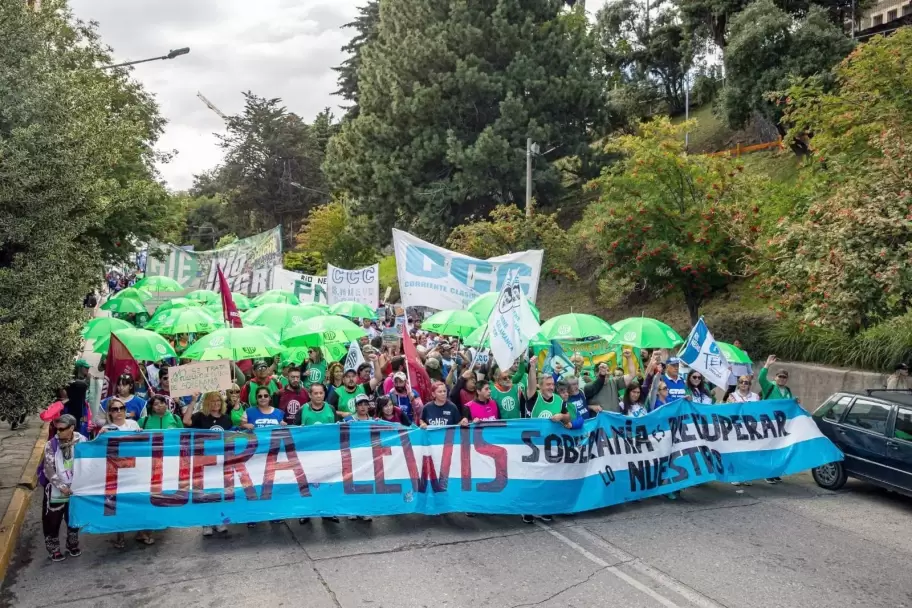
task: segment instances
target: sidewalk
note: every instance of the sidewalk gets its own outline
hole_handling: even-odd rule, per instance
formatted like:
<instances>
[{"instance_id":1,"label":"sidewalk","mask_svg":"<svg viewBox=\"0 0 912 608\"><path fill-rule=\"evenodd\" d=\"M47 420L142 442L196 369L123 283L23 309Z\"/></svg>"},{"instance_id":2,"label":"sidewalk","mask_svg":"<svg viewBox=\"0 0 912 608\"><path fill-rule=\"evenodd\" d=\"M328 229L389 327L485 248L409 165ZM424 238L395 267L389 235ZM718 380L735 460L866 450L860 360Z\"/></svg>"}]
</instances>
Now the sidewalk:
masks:
<instances>
[{"instance_id":1,"label":"sidewalk","mask_svg":"<svg viewBox=\"0 0 912 608\"><path fill-rule=\"evenodd\" d=\"M0 423L0 512L2 516L0 523L0 581L4 578L33 492L37 484L36 470L42 456L48 429L36 414L29 419L26 427L11 431L9 423Z\"/></svg>"}]
</instances>

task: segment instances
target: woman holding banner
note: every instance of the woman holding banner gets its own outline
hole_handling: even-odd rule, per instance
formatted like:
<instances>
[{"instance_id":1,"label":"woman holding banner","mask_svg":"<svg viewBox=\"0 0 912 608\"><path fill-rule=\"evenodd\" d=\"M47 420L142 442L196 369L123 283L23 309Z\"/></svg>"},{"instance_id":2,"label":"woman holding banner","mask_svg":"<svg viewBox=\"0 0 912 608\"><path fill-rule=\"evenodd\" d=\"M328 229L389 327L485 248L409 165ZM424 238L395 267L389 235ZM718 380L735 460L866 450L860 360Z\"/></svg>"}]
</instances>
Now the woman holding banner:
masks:
<instances>
[{"instance_id":1,"label":"woman holding banner","mask_svg":"<svg viewBox=\"0 0 912 608\"><path fill-rule=\"evenodd\" d=\"M146 430L163 430L175 428L181 428L185 427L180 418L179 418L169 411L168 402L162 395L154 395L149 401L147 405L147 415L141 418L138 423L141 429Z\"/></svg>"},{"instance_id":2,"label":"woman holding banner","mask_svg":"<svg viewBox=\"0 0 912 608\"><path fill-rule=\"evenodd\" d=\"M191 408L187 408L183 421L186 427L195 429L224 431L232 428L231 417L226 414L226 401L218 390L205 393L201 402L200 411L193 413ZM263 392L269 389L262 388Z\"/></svg>"}]
</instances>

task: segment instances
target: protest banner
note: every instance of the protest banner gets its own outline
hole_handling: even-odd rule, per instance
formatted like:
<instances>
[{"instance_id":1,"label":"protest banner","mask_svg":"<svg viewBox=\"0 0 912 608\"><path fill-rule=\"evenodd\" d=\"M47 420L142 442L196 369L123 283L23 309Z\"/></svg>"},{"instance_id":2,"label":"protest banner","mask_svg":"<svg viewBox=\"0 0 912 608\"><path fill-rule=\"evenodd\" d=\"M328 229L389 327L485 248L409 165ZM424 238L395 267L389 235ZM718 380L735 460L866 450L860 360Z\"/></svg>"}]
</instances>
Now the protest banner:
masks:
<instances>
[{"instance_id":1,"label":"protest banner","mask_svg":"<svg viewBox=\"0 0 912 608\"><path fill-rule=\"evenodd\" d=\"M482 260L456 253L426 242L408 233L393 228L393 239L401 299L404 307L423 306L440 310L449 309L464 309L478 296L486 293L500 291L510 274L518 273L522 287L531 303L536 299L543 257L543 250L533 250L510 254Z\"/></svg>"},{"instance_id":2,"label":"protest banner","mask_svg":"<svg viewBox=\"0 0 912 608\"><path fill-rule=\"evenodd\" d=\"M729 365L724 356L720 351L702 316L693 328L678 356L690 368L703 374L706 380L717 386L727 386L730 374Z\"/></svg>"},{"instance_id":3,"label":"protest banner","mask_svg":"<svg viewBox=\"0 0 912 608\"><path fill-rule=\"evenodd\" d=\"M199 289L219 290L217 266L221 266L232 292L254 296L271 289L273 270L282 263L281 227L277 228L237 241L219 249L199 252L189 251L177 246L154 241L149 244L146 266L146 276L166 276L176 280L184 287L183 291L159 295L157 303Z\"/></svg>"},{"instance_id":4,"label":"protest banner","mask_svg":"<svg viewBox=\"0 0 912 608\"><path fill-rule=\"evenodd\" d=\"M278 289L292 291L299 299L302 304L315 303L328 304L327 277L301 273L280 268L276 268L273 273L273 280L271 289Z\"/></svg>"},{"instance_id":5,"label":"protest banner","mask_svg":"<svg viewBox=\"0 0 912 608\"><path fill-rule=\"evenodd\" d=\"M518 275L511 275L502 290L489 318L487 325L490 336L490 350L500 369L509 369L520 355L525 352L531 339L539 332L540 328L533 315L527 300L520 286Z\"/></svg>"},{"instance_id":6,"label":"protest banner","mask_svg":"<svg viewBox=\"0 0 912 608\"><path fill-rule=\"evenodd\" d=\"M361 303L373 310L377 308L380 300L379 285L379 264L355 270L346 270L327 264L327 280L328 302L331 305L341 302L350 301Z\"/></svg>"},{"instance_id":7,"label":"protest banner","mask_svg":"<svg viewBox=\"0 0 912 608\"><path fill-rule=\"evenodd\" d=\"M170 396L175 398L213 391L225 391L233 385L229 361L224 360L193 363L171 367L169 372L170 388Z\"/></svg>"},{"instance_id":8,"label":"protest banner","mask_svg":"<svg viewBox=\"0 0 912 608\"><path fill-rule=\"evenodd\" d=\"M252 522L295 517L463 512L501 514L541 514L581 512L664 494L711 481L730 482L784 476L843 459L842 453L819 431L812 418L793 399L704 406L680 400L638 419L603 412L575 431L541 418L479 423L466 427L412 428L378 421L265 429L250 434L182 429L140 433L112 432L76 445L69 524L90 533L108 533L144 529Z\"/></svg>"},{"instance_id":9,"label":"protest banner","mask_svg":"<svg viewBox=\"0 0 912 608\"><path fill-rule=\"evenodd\" d=\"M387 328L382 331L382 342L383 346L391 347L392 346L399 347L401 337L399 329L396 327L391 328Z\"/></svg>"}]
</instances>

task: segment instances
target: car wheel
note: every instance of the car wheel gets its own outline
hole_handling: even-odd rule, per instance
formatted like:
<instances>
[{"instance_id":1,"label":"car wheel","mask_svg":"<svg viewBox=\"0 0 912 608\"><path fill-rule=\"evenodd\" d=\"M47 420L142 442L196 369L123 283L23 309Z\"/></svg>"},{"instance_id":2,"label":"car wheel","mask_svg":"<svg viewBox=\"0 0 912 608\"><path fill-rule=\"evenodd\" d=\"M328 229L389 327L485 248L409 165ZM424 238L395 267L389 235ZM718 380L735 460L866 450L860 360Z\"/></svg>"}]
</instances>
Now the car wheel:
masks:
<instances>
[{"instance_id":1,"label":"car wheel","mask_svg":"<svg viewBox=\"0 0 912 608\"><path fill-rule=\"evenodd\" d=\"M812 470L812 475L815 481L820 487L833 491L838 490L844 486L847 480L847 474L843 465L841 462L834 462L816 468Z\"/></svg>"}]
</instances>

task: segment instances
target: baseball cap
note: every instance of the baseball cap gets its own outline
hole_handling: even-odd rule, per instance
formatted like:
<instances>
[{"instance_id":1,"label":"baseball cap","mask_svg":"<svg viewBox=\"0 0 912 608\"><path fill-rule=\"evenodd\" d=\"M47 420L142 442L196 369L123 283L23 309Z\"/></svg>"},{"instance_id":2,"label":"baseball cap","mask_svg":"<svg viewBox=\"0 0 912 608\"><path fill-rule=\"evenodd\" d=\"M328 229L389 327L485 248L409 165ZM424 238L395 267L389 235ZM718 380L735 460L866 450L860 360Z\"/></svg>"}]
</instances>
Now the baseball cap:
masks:
<instances>
[{"instance_id":1,"label":"baseball cap","mask_svg":"<svg viewBox=\"0 0 912 608\"><path fill-rule=\"evenodd\" d=\"M671 357L665 361L665 365L678 365L682 362L679 358L675 357Z\"/></svg>"},{"instance_id":2,"label":"baseball cap","mask_svg":"<svg viewBox=\"0 0 912 608\"><path fill-rule=\"evenodd\" d=\"M75 363L75 367L77 368L81 368L90 369L91 367L89 363L84 359L79 358Z\"/></svg>"},{"instance_id":3,"label":"baseball cap","mask_svg":"<svg viewBox=\"0 0 912 608\"><path fill-rule=\"evenodd\" d=\"M425 367L429 369L435 369L435 370L440 368L440 361L435 358L430 358L425 362Z\"/></svg>"},{"instance_id":4,"label":"baseball cap","mask_svg":"<svg viewBox=\"0 0 912 608\"><path fill-rule=\"evenodd\" d=\"M370 398L365 394L360 394L355 397L355 404L366 403L370 402Z\"/></svg>"},{"instance_id":5,"label":"baseball cap","mask_svg":"<svg viewBox=\"0 0 912 608\"><path fill-rule=\"evenodd\" d=\"M262 360L259 360L254 363L253 369L256 370L264 369L268 368L268 366L266 362Z\"/></svg>"},{"instance_id":6,"label":"baseball cap","mask_svg":"<svg viewBox=\"0 0 912 608\"><path fill-rule=\"evenodd\" d=\"M393 378L395 380L400 380L407 381L407 377L405 373L401 371L394 373Z\"/></svg>"}]
</instances>

